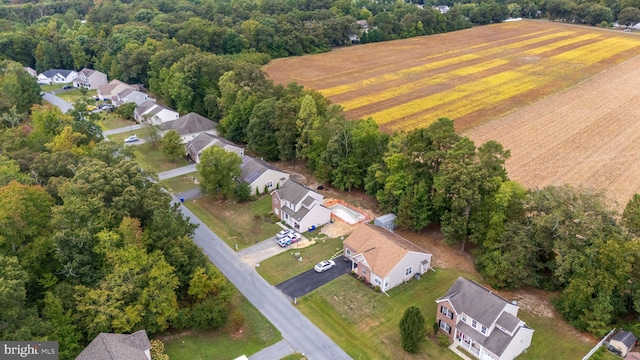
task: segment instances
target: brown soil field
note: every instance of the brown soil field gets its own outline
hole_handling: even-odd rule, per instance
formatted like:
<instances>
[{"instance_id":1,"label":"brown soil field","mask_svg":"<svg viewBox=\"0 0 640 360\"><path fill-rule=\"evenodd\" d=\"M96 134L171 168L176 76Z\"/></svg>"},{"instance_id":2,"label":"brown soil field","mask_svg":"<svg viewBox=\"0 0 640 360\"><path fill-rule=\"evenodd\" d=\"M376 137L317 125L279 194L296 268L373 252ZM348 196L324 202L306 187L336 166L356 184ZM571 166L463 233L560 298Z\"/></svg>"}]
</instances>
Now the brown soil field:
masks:
<instances>
[{"instance_id":1,"label":"brown soil field","mask_svg":"<svg viewBox=\"0 0 640 360\"><path fill-rule=\"evenodd\" d=\"M489 140L496 140L511 150L511 158L507 162L509 177L530 188L538 188L550 185L570 184L603 191L615 202L614 207L621 211L634 193L640 193L640 113L640 55L603 72L566 91L556 94L483 125L466 133L477 145Z\"/></svg>"}]
</instances>

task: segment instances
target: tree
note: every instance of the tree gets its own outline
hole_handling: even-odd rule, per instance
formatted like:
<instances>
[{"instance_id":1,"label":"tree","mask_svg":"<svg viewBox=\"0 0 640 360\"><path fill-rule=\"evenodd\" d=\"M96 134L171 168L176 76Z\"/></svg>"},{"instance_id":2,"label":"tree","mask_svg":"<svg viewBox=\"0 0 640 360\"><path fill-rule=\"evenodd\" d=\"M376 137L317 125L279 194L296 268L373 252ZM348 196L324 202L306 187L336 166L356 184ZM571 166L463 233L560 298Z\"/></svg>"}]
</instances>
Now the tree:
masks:
<instances>
[{"instance_id":1,"label":"tree","mask_svg":"<svg viewBox=\"0 0 640 360\"><path fill-rule=\"evenodd\" d=\"M636 24L640 22L640 9L633 7L628 7L621 10L618 16L618 23L625 26L631 26Z\"/></svg>"},{"instance_id":2,"label":"tree","mask_svg":"<svg viewBox=\"0 0 640 360\"><path fill-rule=\"evenodd\" d=\"M195 166L202 177L201 188L204 193L230 198L233 194L234 188L234 180L240 176L242 159L236 154L232 152L228 152L218 146L213 146L204 150L202 154L200 163Z\"/></svg>"},{"instance_id":3,"label":"tree","mask_svg":"<svg viewBox=\"0 0 640 360\"><path fill-rule=\"evenodd\" d=\"M63 359L74 359L82 350L80 343L82 339L82 335L73 322L72 313L69 309L64 309L62 301L50 292L46 292L44 301L45 305L43 312L44 318L50 326L51 331L49 332L50 339L54 339L60 343L59 351L59 356Z\"/></svg>"},{"instance_id":4,"label":"tree","mask_svg":"<svg viewBox=\"0 0 640 360\"><path fill-rule=\"evenodd\" d=\"M634 196L630 199L625 208L622 217L622 223L628 231L636 236L640 236L640 194L634 194Z\"/></svg>"},{"instance_id":5,"label":"tree","mask_svg":"<svg viewBox=\"0 0 640 360\"><path fill-rule=\"evenodd\" d=\"M416 353L419 351L420 345L425 336L425 320L419 308L415 306L411 306L405 311L404 315L399 324L402 345L404 350L410 353Z\"/></svg>"},{"instance_id":6,"label":"tree","mask_svg":"<svg viewBox=\"0 0 640 360\"><path fill-rule=\"evenodd\" d=\"M185 155L185 149L180 136L177 131L173 130L169 130L162 138L161 143L161 150L167 159L173 160L177 159Z\"/></svg>"},{"instance_id":7,"label":"tree","mask_svg":"<svg viewBox=\"0 0 640 360\"><path fill-rule=\"evenodd\" d=\"M134 111L137 106L137 104L132 102L130 103L126 103L121 105L116 108L115 113L119 116L125 119L130 120L134 118Z\"/></svg>"},{"instance_id":8,"label":"tree","mask_svg":"<svg viewBox=\"0 0 640 360\"><path fill-rule=\"evenodd\" d=\"M15 114L29 113L32 105L41 103L40 88L36 79L27 73L22 67L22 65L13 61L5 60L0 62L0 69L4 69L0 73L0 115L10 111L15 106Z\"/></svg>"}]
</instances>

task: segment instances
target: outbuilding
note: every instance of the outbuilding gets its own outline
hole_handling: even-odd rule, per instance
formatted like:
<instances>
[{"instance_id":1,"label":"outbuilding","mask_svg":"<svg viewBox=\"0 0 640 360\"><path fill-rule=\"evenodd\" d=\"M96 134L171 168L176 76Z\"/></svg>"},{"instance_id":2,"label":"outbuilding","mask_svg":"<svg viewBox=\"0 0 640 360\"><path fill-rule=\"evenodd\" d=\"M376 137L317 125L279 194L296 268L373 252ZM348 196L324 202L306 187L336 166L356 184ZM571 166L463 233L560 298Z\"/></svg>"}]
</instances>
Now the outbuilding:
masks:
<instances>
[{"instance_id":1,"label":"outbuilding","mask_svg":"<svg viewBox=\"0 0 640 360\"><path fill-rule=\"evenodd\" d=\"M625 357L632 347L636 344L637 338L632 332L624 331L619 331L611 337L611 339L609 342L609 350L623 357Z\"/></svg>"},{"instance_id":2,"label":"outbuilding","mask_svg":"<svg viewBox=\"0 0 640 360\"><path fill-rule=\"evenodd\" d=\"M394 213L389 213L374 219L374 225L379 226L391 231L392 230L396 227L395 221L397 217Z\"/></svg>"}]
</instances>

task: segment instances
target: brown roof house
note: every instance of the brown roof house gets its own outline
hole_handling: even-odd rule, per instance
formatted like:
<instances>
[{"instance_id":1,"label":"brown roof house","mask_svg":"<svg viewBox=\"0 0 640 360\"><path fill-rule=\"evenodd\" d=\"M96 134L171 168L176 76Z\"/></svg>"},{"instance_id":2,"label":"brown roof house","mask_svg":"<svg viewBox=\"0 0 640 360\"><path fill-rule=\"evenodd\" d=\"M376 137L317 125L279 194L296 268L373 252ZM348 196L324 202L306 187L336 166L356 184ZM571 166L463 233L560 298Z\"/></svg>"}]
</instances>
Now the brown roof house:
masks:
<instances>
[{"instance_id":1,"label":"brown roof house","mask_svg":"<svg viewBox=\"0 0 640 360\"><path fill-rule=\"evenodd\" d=\"M517 317L519 308L515 303L511 303L476 282L459 277L444 296L436 300L438 306L436 320L441 331L446 332L455 346L460 346L470 354L480 359L510 360L515 358L527 349L531 345L532 337L534 330L526 326L524 322Z\"/></svg>"},{"instance_id":2,"label":"brown roof house","mask_svg":"<svg viewBox=\"0 0 640 360\"><path fill-rule=\"evenodd\" d=\"M210 134L207 132L202 132L193 139L185 144L185 146L188 155L192 161L199 163L203 151L212 146L217 146L229 152L233 152L242 158L244 155L244 148L241 147L221 137Z\"/></svg>"},{"instance_id":3,"label":"brown roof house","mask_svg":"<svg viewBox=\"0 0 640 360\"><path fill-rule=\"evenodd\" d=\"M369 283L379 286L381 291L385 292L402 283L409 280L417 274L421 275L427 272L430 268L432 254L391 231L384 228L363 223L356 227L343 243L345 257L351 261L352 271L366 279Z\"/></svg>"},{"instance_id":4,"label":"brown roof house","mask_svg":"<svg viewBox=\"0 0 640 360\"><path fill-rule=\"evenodd\" d=\"M127 89L140 90L137 85L130 85L116 79L114 79L105 85L101 85L97 87L97 95L100 99L105 100L114 100L117 94Z\"/></svg>"},{"instance_id":5,"label":"brown roof house","mask_svg":"<svg viewBox=\"0 0 640 360\"><path fill-rule=\"evenodd\" d=\"M272 210L278 217L291 227L301 232L312 230L322 225L329 223L331 219L331 210L323 205L324 196L298 183L291 179L287 179L280 188L272 191Z\"/></svg>"},{"instance_id":6,"label":"brown roof house","mask_svg":"<svg viewBox=\"0 0 640 360\"><path fill-rule=\"evenodd\" d=\"M72 83L74 87L90 89L96 89L100 86L107 85L107 75L99 71L91 69L85 68L78 73L78 77L74 79Z\"/></svg>"},{"instance_id":7,"label":"brown roof house","mask_svg":"<svg viewBox=\"0 0 640 360\"><path fill-rule=\"evenodd\" d=\"M151 352L150 354L151 345L145 330L141 330L131 334L123 334L101 333L77 356L75 360L151 360Z\"/></svg>"},{"instance_id":8,"label":"brown roof house","mask_svg":"<svg viewBox=\"0 0 640 360\"><path fill-rule=\"evenodd\" d=\"M162 130L162 135L163 135L170 130L175 130L181 137L183 143L186 143L194 139L202 133L209 133L213 135L217 135L217 123L205 117L193 112L184 115L177 119L168 121L161 124Z\"/></svg>"}]
</instances>

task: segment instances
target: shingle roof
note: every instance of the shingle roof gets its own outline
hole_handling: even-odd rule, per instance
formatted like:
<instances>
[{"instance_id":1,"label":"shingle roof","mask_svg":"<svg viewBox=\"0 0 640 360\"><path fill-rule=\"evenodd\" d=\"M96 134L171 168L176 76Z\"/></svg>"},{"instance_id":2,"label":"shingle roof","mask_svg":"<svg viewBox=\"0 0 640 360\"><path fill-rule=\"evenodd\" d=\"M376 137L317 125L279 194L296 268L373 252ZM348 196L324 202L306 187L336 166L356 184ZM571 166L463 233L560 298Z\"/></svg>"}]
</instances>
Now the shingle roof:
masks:
<instances>
[{"instance_id":1,"label":"shingle roof","mask_svg":"<svg viewBox=\"0 0 640 360\"><path fill-rule=\"evenodd\" d=\"M611 340L616 340L621 342L626 345L628 349L629 348L634 345L637 340L637 337L631 332L625 331L621 331L612 336Z\"/></svg>"},{"instance_id":2,"label":"shingle roof","mask_svg":"<svg viewBox=\"0 0 640 360\"><path fill-rule=\"evenodd\" d=\"M59 74L65 77L66 77L71 73L75 71L73 70L55 69L51 69L44 72L42 73L48 78L50 78L56 75L57 74Z\"/></svg>"},{"instance_id":3,"label":"shingle roof","mask_svg":"<svg viewBox=\"0 0 640 360\"><path fill-rule=\"evenodd\" d=\"M439 302L442 300L449 300L457 313L463 312L487 327L494 323L501 314L508 302L494 293L475 282L459 276L456 281L447 292L444 296L435 301Z\"/></svg>"},{"instance_id":4,"label":"shingle roof","mask_svg":"<svg viewBox=\"0 0 640 360\"><path fill-rule=\"evenodd\" d=\"M76 360L148 360L145 351L152 348L145 330L141 330L131 334L123 334L101 333L76 357Z\"/></svg>"},{"instance_id":5,"label":"shingle roof","mask_svg":"<svg viewBox=\"0 0 640 360\"><path fill-rule=\"evenodd\" d=\"M162 126L164 130L172 129L177 131L181 135L191 134L193 133L216 129L217 125L215 122L205 117L193 112L192 112L174 120L165 122Z\"/></svg>"},{"instance_id":6,"label":"shingle roof","mask_svg":"<svg viewBox=\"0 0 640 360\"><path fill-rule=\"evenodd\" d=\"M201 133L192 140L190 141L186 144L187 148L196 153L199 153L216 138L215 136L205 133Z\"/></svg>"},{"instance_id":7,"label":"shingle roof","mask_svg":"<svg viewBox=\"0 0 640 360\"><path fill-rule=\"evenodd\" d=\"M253 183L254 181L268 170L280 171L266 162L249 156L244 156L241 166L241 179L245 182L249 184Z\"/></svg>"},{"instance_id":8,"label":"shingle roof","mask_svg":"<svg viewBox=\"0 0 640 360\"><path fill-rule=\"evenodd\" d=\"M81 70L79 74L83 74L84 76L89 77L94 73L96 72L96 70L85 68Z\"/></svg>"},{"instance_id":9,"label":"shingle roof","mask_svg":"<svg viewBox=\"0 0 640 360\"><path fill-rule=\"evenodd\" d=\"M382 278L386 277L400 261L410 252L430 253L400 236L386 229L377 226L373 226L362 222L347 238L344 242L344 245L349 247L357 254L363 254L372 271Z\"/></svg>"},{"instance_id":10,"label":"shingle roof","mask_svg":"<svg viewBox=\"0 0 640 360\"><path fill-rule=\"evenodd\" d=\"M294 204L298 204L303 197L307 195L311 190L289 178L281 187L280 189L275 190L281 200L282 199L286 200Z\"/></svg>"},{"instance_id":11,"label":"shingle roof","mask_svg":"<svg viewBox=\"0 0 640 360\"><path fill-rule=\"evenodd\" d=\"M511 332L513 332L516 328L520 322L520 319L519 319L511 314L506 312L503 312L497 320L496 323Z\"/></svg>"},{"instance_id":12,"label":"shingle roof","mask_svg":"<svg viewBox=\"0 0 640 360\"><path fill-rule=\"evenodd\" d=\"M456 326L456 328L466 334L473 334L473 340L479 343L497 356L501 356L513 339L513 337L497 329L491 332L490 336L481 335L483 334L464 322L460 321ZM517 332L523 329L519 328L514 335L518 333Z\"/></svg>"}]
</instances>

